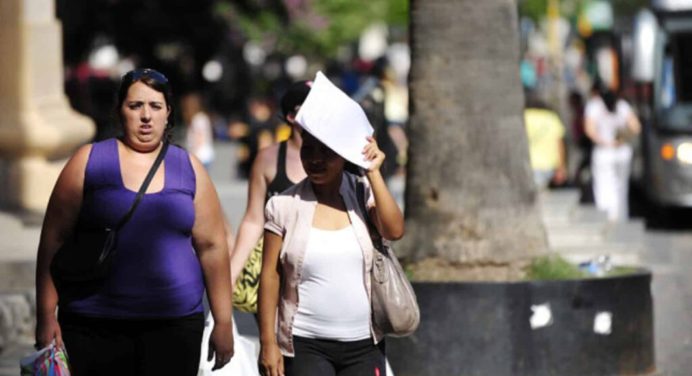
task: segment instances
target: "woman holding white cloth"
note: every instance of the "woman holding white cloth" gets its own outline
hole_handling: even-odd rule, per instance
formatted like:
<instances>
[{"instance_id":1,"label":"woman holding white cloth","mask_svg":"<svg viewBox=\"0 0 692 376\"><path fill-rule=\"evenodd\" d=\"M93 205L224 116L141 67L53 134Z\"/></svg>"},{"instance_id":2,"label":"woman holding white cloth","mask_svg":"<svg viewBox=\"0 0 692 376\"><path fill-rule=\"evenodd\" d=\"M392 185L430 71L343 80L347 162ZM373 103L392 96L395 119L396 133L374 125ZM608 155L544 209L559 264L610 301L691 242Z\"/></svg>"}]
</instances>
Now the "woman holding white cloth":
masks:
<instances>
[{"instance_id":1,"label":"woman holding white cloth","mask_svg":"<svg viewBox=\"0 0 692 376\"><path fill-rule=\"evenodd\" d=\"M403 216L386 185L379 169L385 157L371 136L372 129L359 106L334 86L323 75L319 74L297 117L297 121L303 128L303 143L301 149L301 160L308 177L283 193L270 199L266 208L265 239L259 297L260 337L260 370L266 376L359 375L386 375L383 337L376 335L371 323L370 281L369 274L372 267L373 247L365 221L368 216L385 239L396 240L404 234ZM348 161L365 168L365 198L356 198L357 176L344 170ZM361 201L366 202L368 213L363 212Z\"/></svg>"}]
</instances>

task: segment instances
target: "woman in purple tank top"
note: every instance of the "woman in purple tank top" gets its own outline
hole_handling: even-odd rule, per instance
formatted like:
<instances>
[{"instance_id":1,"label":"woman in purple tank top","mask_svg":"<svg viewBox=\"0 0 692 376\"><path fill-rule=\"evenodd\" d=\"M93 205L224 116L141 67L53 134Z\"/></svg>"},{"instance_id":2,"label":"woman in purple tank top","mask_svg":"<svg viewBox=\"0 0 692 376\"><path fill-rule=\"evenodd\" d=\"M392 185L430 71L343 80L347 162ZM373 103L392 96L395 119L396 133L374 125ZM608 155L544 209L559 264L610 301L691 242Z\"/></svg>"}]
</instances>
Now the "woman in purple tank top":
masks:
<instances>
[{"instance_id":1,"label":"woman in purple tank top","mask_svg":"<svg viewBox=\"0 0 692 376\"><path fill-rule=\"evenodd\" d=\"M83 146L68 161L57 181L47 208L39 245L37 263L37 313L36 346L43 347L54 341L59 345L64 345L69 355L73 375L196 375L199 366L200 348L204 323L202 299L206 290L215 325L210 337L210 358L216 356L214 368L221 368L233 355L231 284L224 220L217 195L206 171L200 162L179 147L171 145L132 217L119 231L111 269L105 280L85 290L83 285L60 284L57 288L49 267L55 253L74 229L95 226L113 228L130 208L140 187L169 134L172 96L170 86L165 76L152 69L136 69L123 77L118 94L117 110L124 136Z\"/></svg>"}]
</instances>

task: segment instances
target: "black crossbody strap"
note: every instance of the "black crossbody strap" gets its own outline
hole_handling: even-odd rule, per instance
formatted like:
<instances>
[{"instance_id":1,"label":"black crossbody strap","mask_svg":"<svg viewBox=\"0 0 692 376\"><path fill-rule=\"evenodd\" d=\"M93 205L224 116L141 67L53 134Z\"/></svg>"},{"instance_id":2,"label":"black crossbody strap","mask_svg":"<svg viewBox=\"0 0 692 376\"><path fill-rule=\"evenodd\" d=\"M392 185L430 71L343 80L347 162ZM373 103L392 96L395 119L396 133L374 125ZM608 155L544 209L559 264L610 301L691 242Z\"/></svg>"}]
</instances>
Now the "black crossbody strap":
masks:
<instances>
[{"instance_id":1,"label":"black crossbody strap","mask_svg":"<svg viewBox=\"0 0 692 376\"><path fill-rule=\"evenodd\" d=\"M128 222L141 200L155 174L163 160L166 154L170 142L165 141L157 157L140 187L136 197L132 205L129 210L125 215L118 223L115 230L119 230L124 224Z\"/></svg>"}]
</instances>

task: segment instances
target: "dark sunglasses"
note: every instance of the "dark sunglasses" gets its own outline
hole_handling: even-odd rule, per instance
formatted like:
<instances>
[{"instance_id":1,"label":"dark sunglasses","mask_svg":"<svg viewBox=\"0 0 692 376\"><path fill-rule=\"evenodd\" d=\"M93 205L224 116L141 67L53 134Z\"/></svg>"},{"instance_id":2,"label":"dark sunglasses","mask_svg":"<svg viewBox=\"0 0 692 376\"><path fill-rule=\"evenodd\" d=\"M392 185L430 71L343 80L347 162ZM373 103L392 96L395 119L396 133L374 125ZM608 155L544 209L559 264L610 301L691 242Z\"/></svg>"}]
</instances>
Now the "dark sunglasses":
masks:
<instances>
[{"instance_id":1,"label":"dark sunglasses","mask_svg":"<svg viewBox=\"0 0 692 376\"><path fill-rule=\"evenodd\" d=\"M137 69L131 71L132 81L137 81L143 78L150 78L160 84L167 84L168 80L166 76L159 72L153 69L147 68Z\"/></svg>"}]
</instances>

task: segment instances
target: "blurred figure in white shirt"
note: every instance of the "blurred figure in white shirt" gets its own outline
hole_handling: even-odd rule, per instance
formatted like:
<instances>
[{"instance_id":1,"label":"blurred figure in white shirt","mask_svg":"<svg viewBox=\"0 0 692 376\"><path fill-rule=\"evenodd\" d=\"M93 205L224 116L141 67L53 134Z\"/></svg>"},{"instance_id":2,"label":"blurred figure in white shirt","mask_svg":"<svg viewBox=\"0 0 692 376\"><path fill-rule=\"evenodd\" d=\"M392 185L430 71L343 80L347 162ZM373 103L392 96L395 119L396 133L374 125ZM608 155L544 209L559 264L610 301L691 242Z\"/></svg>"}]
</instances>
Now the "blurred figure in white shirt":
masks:
<instances>
[{"instance_id":1,"label":"blurred figure in white shirt","mask_svg":"<svg viewBox=\"0 0 692 376\"><path fill-rule=\"evenodd\" d=\"M189 152L197 157L208 170L214 159L213 134L211 122L210 118L204 110L202 105L202 101L199 93L192 92L186 95L181 100L181 105L183 121L186 126L186 147Z\"/></svg>"}]
</instances>

